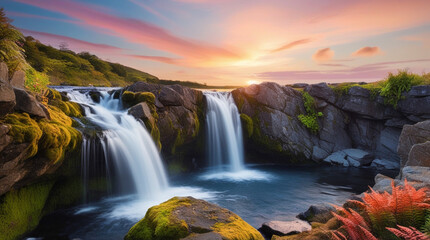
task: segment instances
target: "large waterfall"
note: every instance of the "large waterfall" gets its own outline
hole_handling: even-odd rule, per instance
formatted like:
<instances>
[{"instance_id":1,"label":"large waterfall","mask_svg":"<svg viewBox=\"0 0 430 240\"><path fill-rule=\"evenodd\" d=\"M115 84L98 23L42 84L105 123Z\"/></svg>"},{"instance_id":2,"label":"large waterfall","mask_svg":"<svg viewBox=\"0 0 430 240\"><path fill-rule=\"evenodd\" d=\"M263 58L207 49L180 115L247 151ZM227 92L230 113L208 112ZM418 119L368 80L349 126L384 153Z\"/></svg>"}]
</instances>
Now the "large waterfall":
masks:
<instances>
[{"instance_id":1,"label":"large waterfall","mask_svg":"<svg viewBox=\"0 0 430 240\"><path fill-rule=\"evenodd\" d=\"M212 167L219 168L219 170L227 170L232 172L236 172L244 169L244 163L242 133L240 118L240 116L230 92L206 92L205 94L207 101L206 126L206 134L207 138L206 142L207 146L207 156Z\"/></svg>"},{"instance_id":2,"label":"large waterfall","mask_svg":"<svg viewBox=\"0 0 430 240\"><path fill-rule=\"evenodd\" d=\"M104 168L108 179L114 171L116 176L116 184L120 192L125 193L135 192L143 198L153 198L168 187L168 181L158 150L149 134L142 124L133 117L127 114L127 111L121 110L120 99L114 99L112 95L105 92L101 92L100 102L97 103L92 100L88 93L82 93L78 91L72 91L68 93L71 100L79 103L84 106L86 119L102 130L98 134L99 145L101 145L102 154L105 161ZM97 144L90 140L84 139L82 155L82 159L84 182L88 179L89 165L97 159Z\"/></svg>"}]
</instances>

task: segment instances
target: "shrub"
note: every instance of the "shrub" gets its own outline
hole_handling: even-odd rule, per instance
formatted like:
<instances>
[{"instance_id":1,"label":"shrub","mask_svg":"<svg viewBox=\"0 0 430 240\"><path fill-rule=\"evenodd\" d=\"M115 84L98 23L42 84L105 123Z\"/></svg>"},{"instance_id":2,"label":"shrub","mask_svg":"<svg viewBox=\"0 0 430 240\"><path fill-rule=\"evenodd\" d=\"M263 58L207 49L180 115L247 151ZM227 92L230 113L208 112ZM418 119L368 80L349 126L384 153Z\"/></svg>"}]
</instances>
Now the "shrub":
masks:
<instances>
[{"instance_id":1,"label":"shrub","mask_svg":"<svg viewBox=\"0 0 430 240\"><path fill-rule=\"evenodd\" d=\"M315 102L314 98L308 93L304 91L303 96L304 106L306 111L306 115L302 114L299 115L298 118L302 124L306 127L314 134L318 133L319 129L319 125L317 119L318 117L322 117L323 116L322 112L318 112L316 111Z\"/></svg>"},{"instance_id":2,"label":"shrub","mask_svg":"<svg viewBox=\"0 0 430 240\"><path fill-rule=\"evenodd\" d=\"M402 99L402 93L410 90L412 86L420 84L425 81L423 77L415 74L410 73L406 70L399 70L397 74L389 73L386 84L381 90L380 95L385 98L385 103L391 105L396 109L398 101Z\"/></svg>"},{"instance_id":3,"label":"shrub","mask_svg":"<svg viewBox=\"0 0 430 240\"><path fill-rule=\"evenodd\" d=\"M402 238L406 240L429 240L430 238L430 237L419 231L416 228L412 227L405 227L398 225L397 224L398 229L394 228L386 228L393 233L398 237Z\"/></svg>"}]
</instances>

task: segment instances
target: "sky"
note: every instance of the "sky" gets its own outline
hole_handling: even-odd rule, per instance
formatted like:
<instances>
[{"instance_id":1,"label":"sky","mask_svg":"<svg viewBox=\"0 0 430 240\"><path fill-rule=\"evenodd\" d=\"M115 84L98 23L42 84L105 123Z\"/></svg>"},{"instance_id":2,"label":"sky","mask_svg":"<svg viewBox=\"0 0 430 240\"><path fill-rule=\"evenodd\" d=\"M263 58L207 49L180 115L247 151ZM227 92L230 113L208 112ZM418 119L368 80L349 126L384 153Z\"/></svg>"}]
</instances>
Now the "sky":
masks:
<instances>
[{"instance_id":1,"label":"sky","mask_svg":"<svg viewBox=\"0 0 430 240\"><path fill-rule=\"evenodd\" d=\"M405 69L420 74L430 71L430 0L242 0L54 0L1 0L0 6L4 8L8 17L13 19L13 24L26 35L30 35L44 43L58 48L61 43L67 43L68 48L76 52L88 51L105 60L116 62L150 73L162 79L193 81L210 85L243 85L268 81L284 84L299 83L377 81L385 78L389 72Z\"/></svg>"}]
</instances>

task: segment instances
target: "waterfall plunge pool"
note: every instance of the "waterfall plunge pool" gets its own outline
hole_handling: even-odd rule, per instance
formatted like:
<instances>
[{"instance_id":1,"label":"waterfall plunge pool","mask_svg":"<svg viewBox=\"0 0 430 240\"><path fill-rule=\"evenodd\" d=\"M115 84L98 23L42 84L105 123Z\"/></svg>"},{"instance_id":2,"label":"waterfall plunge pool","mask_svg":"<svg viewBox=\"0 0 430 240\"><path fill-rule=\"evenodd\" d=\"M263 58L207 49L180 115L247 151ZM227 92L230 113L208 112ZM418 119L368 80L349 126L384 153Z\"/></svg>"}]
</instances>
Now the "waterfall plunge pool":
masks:
<instances>
[{"instance_id":1,"label":"waterfall plunge pool","mask_svg":"<svg viewBox=\"0 0 430 240\"><path fill-rule=\"evenodd\" d=\"M213 202L234 212L257 229L263 222L273 220L293 220L297 214L306 210L311 204L327 203L340 204L353 195L364 191L373 184L373 179L377 172L372 169L366 169L335 167L292 167L272 165L248 165L247 169L264 173L267 178L262 180L224 179L205 179L201 172L188 173L171 179L171 187L157 200L145 201L135 195L106 198L100 201L55 212L43 218L37 229L27 237L29 238L44 239L71 239L94 240L101 239L112 240L121 239L136 222L144 217L147 209L174 196L191 196ZM387 175L395 174L387 171Z\"/></svg>"}]
</instances>

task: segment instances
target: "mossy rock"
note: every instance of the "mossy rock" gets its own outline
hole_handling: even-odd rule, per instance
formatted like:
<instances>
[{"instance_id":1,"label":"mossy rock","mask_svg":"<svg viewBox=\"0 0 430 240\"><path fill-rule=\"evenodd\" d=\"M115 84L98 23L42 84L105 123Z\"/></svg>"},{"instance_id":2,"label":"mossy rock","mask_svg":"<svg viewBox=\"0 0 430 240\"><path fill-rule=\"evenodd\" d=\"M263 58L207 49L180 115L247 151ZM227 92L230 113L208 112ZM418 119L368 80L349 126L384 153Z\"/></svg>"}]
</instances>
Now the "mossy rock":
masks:
<instances>
[{"instance_id":1,"label":"mossy rock","mask_svg":"<svg viewBox=\"0 0 430 240\"><path fill-rule=\"evenodd\" d=\"M130 107L142 102L146 102L152 104L156 103L155 102L155 96L153 93L149 92L139 92L135 93L130 91L124 91L122 95L122 99L123 103L126 107Z\"/></svg>"},{"instance_id":2,"label":"mossy rock","mask_svg":"<svg viewBox=\"0 0 430 240\"><path fill-rule=\"evenodd\" d=\"M253 123L253 122L252 118L247 115L241 112L240 117L243 128L245 136L249 138L252 137L254 128Z\"/></svg>"},{"instance_id":3,"label":"mossy rock","mask_svg":"<svg viewBox=\"0 0 430 240\"><path fill-rule=\"evenodd\" d=\"M1 197L0 202L0 239L5 240L12 240L19 239L26 233L33 230L36 227L43 215L43 210L54 182L46 182L44 183L40 183L25 187L18 190L12 190Z\"/></svg>"},{"instance_id":4,"label":"mossy rock","mask_svg":"<svg viewBox=\"0 0 430 240\"><path fill-rule=\"evenodd\" d=\"M200 239L204 239L209 235L228 240L262 240L264 239L260 233L234 213L228 210L202 200L195 199L191 197L175 197L159 205L150 208L147 212L144 218L131 228L124 239L127 240L175 240L185 238Z\"/></svg>"}]
</instances>

